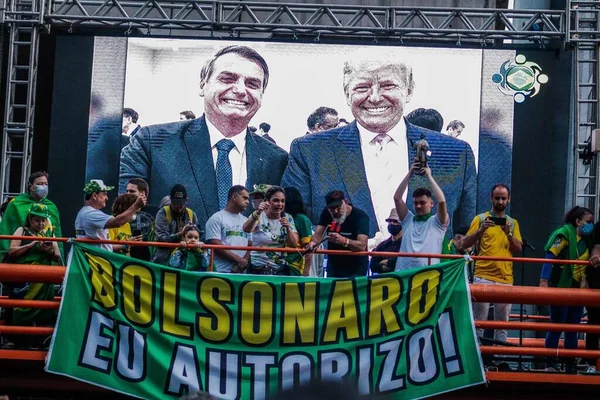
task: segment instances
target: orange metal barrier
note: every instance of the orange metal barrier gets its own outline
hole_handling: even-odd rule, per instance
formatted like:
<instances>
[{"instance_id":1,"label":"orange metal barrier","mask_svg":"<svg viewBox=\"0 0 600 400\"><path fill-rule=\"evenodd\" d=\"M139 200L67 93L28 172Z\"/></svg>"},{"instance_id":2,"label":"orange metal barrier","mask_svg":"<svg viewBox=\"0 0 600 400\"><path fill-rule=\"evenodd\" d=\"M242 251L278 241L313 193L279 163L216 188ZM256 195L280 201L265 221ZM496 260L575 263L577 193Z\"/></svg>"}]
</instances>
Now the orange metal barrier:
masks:
<instances>
[{"instance_id":1,"label":"orange metal barrier","mask_svg":"<svg viewBox=\"0 0 600 400\"><path fill-rule=\"evenodd\" d=\"M504 286L496 285L470 285L470 290L473 301L521 304L579 306L591 306L600 307L600 290ZM524 338L520 341L514 337L508 340L521 346L480 346L482 354L498 354L543 357L548 356L600 358L600 352L581 349L545 349L543 339ZM66 267L32 265L0 264L0 282L25 282L62 283ZM583 324L558 324L546 322L488 321L474 321L477 328L549 331L600 333L600 326ZM317 250L316 253L331 254L340 254L358 256L362 255L392 257L411 257L449 259L459 259L464 257L459 255L417 254L386 252L355 252L328 250ZM53 301L13 300L0 295L0 307L23 307L57 309L60 304L60 296ZM139 242L131 241L97 241L88 239L44 238L44 240L64 242L128 244L134 246L179 247L180 243ZM0 326L0 334L17 335L51 335L54 329L50 327ZM499 260L529 263L574 264L585 265L587 261L552 260L536 258L504 258L473 256L474 260ZM0 350L0 359L43 360L46 352L40 351ZM265 248L245 246L227 246L205 245L205 249L230 249L257 251L265 251ZM523 319L545 321L548 317L524 314ZM24 239L31 240L31 237L16 237L0 235L0 239ZM503 373L491 373L499 380L510 379ZM298 252L298 249L282 248L277 252ZM593 384L600 384L600 377L596 377ZM512 314L511 318L520 318L519 314ZM581 340L578 347L583 347Z\"/></svg>"}]
</instances>

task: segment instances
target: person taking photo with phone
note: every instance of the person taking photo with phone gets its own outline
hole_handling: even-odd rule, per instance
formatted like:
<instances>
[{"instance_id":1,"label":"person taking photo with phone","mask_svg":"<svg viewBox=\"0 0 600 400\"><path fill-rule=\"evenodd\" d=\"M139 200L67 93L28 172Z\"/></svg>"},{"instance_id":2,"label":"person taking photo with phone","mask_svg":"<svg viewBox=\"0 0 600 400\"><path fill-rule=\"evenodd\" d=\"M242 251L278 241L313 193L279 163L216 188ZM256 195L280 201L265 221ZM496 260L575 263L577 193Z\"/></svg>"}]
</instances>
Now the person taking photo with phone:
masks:
<instances>
[{"instance_id":1,"label":"person taking photo with phone","mask_svg":"<svg viewBox=\"0 0 600 400\"><path fill-rule=\"evenodd\" d=\"M497 184L492 188L491 195L492 210L478 215L474 218L466 235L457 245L458 251L475 246L475 255L482 256L512 258L514 253L520 252L522 248L522 240L518 221L505 213L510 201L510 188L504 184ZM505 285L509 286L513 285L513 261L502 261L476 260L473 284ZM500 304L496 303L494 307L494 320L501 321L508 321L511 308L511 304ZM474 320L487 320L490 303L473 303ZM508 330L500 329L495 331L494 340L506 342ZM478 328L476 332L479 337L483 337L483 329Z\"/></svg>"},{"instance_id":2,"label":"person taking photo with phone","mask_svg":"<svg viewBox=\"0 0 600 400\"><path fill-rule=\"evenodd\" d=\"M252 233L253 247L267 247L268 251L251 251L250 260L247 271L251 274L264 275L300 275L291 271L292 267L289 260L288 253L276 252L276 248L294 248L298 246L299 238L292 216L285 212L285 192L283 188L278 186L271 186L265 194L265 201L260 204L257 210L253 212L243 226L243 232Z\"/></svg>"},{"instance_id":3,"label":"person taking photo with phone","mask_svg":"<svg viewBox=\"0 0 600 400\"><path fill-rule=\"evenodd\" d=\"M429 167L422 168L416 161L411 167L394 194L395 206L404 231L403 238L399 252L427 254L440 254L445 234L449 224L449 216L446 203L446 199L441 189L433 177ZM410 211L404 199L404 195L411 179L415 174L425 177L432 190L424 187L419 187L413 191L412 198L415 213ZM396 263L395 271L410 269L428 265L429 259L420 257L400 257ZM434 203L434 197L437 203L436 208L436 213L432 214ZM439 263L440 259L431 259L431 264Z\"/></svg>"}]
</instances>

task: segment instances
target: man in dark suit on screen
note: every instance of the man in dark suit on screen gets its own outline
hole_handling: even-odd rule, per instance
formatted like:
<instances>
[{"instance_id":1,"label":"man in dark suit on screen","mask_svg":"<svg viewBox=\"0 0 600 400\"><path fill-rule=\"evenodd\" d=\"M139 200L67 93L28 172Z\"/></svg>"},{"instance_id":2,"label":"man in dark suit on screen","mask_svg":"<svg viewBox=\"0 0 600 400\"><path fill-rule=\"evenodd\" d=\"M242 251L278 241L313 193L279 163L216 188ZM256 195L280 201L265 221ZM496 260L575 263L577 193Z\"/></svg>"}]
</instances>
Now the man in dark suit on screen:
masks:
<instances>
[{"instance_id":1,"label":"man in dark suit on screen","mask_svg":"<svg viewBox=\"0 0 600 400\"><path fill-rule=\"evenodd\" d=\"M240 184L250 188L255 184L279 184L288 159L287 152L262 137L248 131L248 123L260 108L263 94L269 80L269 70L265 60L254 50L245 46L229 46L220 50L203 66L200 76L200 94L204 99L205 114L197 119L144 127L131 139L131 143L121 151L120 185L123 190L130 178L138 177L147 180L152 190L149 203L157 205L173 184L178 183L184 185L188 190L189 201L187 206L196 212L202 228L210 216L224 207L227 200L227 193L232 185Z\"/></svg>"},{"instance_id":2,"label":"man in dark suit on screen","mask_svg":"<svg viewBox=\"0 0 600 400\"><path fill-rule=\"evenodd\" d=\"M408 171L415 155L415 145L423 135L428 142L431 153L429 165L446 197L449 213L454 216L451 221L459 226L469 223L475 214L476 196L476 172L473 152L468 143L448 136L412 125L403 118L405 104L410 101L414 87L411 67L399 60L364 57L345 62L344 70L344 89L347 101L355 118L351 124L294 140L291 147L289 164L282 179L282 186L296 186L303 195L304 201L310 211L311 220L315 223L324 207L324 195L334 189L343 187L353 205L365 211L370 216L370 238L378 232L385 232L387 212L394 207L393 192ZM416 176L411 179L408 192L412 192L416 187L427 186L423 177Z\"/></svg>"}]
</instances>

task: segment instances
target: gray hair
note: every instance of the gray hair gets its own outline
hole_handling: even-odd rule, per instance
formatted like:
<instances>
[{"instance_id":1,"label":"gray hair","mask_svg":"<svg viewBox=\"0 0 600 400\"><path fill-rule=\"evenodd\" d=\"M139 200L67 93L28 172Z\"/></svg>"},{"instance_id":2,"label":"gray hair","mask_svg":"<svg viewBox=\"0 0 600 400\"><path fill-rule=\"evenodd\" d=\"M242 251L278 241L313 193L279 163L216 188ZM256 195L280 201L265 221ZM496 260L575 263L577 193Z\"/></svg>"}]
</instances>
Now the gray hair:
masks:
<instances>
[{"instance_id":1,"label":"gray hair","mask_svg":"<svg viewBox=\"0 0 600 400\"><path fill-rule=\"evenodd\" d=\"M412 67L408 64L399 60L386 57L382 58L362 57L361 58L348 60L344 62L343 77L343 83L344 93L348 96L349 86L351 75L364 67L371 68L392 67L398 67L404 78L409 94L413 91L415 83L414 84Z\"/></svg>"}]
</instances>

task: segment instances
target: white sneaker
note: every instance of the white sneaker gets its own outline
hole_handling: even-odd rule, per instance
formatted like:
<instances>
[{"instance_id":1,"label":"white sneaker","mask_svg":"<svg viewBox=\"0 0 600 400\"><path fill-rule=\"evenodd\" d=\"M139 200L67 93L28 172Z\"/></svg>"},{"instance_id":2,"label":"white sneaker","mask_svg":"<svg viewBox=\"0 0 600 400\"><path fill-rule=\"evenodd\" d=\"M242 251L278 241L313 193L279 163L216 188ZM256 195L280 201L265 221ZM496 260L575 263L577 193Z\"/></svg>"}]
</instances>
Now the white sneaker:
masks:
<instances>
[{"instance_id":1,"label":"white sneaker","mask_svg":"<svg viewBox=\"0 0 600 400\"><path fill-rule=\"evenodd\" d=\"M597 372L596 367L594 366L588 366L585 372L585 374L596 374Z\"/></svg>"}]
</instances>

